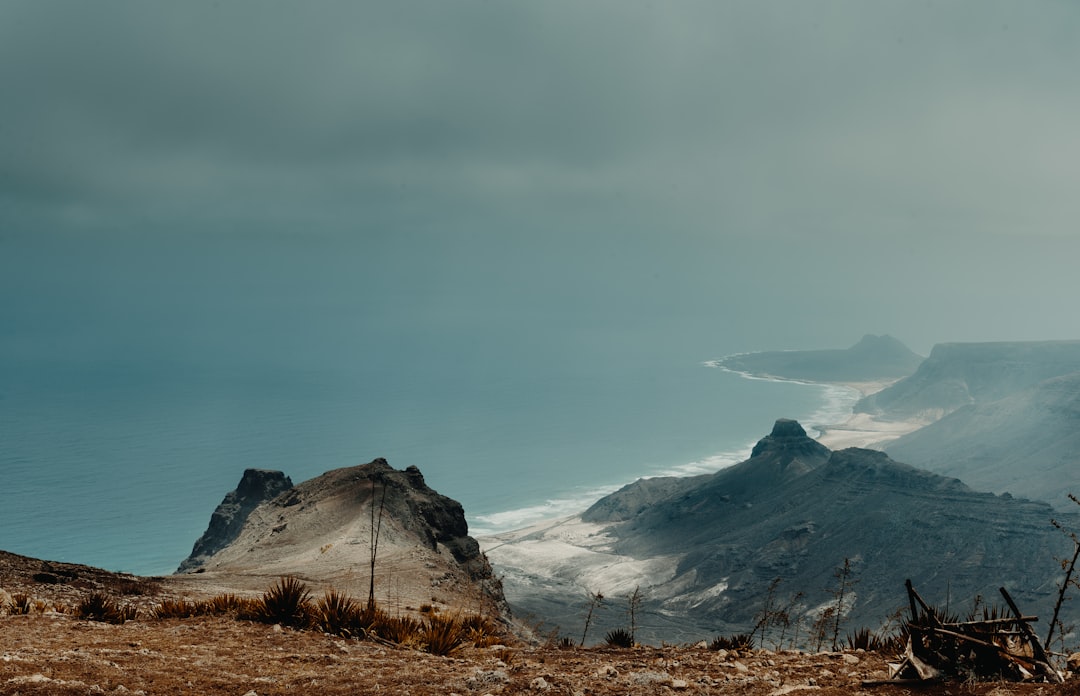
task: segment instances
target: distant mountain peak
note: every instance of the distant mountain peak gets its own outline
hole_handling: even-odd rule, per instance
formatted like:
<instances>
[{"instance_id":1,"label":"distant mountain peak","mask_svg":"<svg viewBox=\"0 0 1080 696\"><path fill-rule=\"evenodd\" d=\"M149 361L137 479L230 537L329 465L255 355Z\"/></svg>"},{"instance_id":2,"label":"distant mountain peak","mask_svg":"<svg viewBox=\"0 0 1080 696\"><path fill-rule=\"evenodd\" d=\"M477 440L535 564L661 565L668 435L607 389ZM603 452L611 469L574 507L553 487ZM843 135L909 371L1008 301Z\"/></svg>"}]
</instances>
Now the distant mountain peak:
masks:
<instances>
[{"instance_id":1,"label":"distant mountain peak","mask_svg":"<svg viewBox=\"0 0 1080 696\"><path fill-rule=\"evenodd\" d=\"M827 457L830 452L827 448L808 436L805 430L797 420L782 418L776 421L770 434L758 441L751 452L751 459L763 456L767 454L801 456L810 455L814 456Z\"/></svg>"}]
</instances>

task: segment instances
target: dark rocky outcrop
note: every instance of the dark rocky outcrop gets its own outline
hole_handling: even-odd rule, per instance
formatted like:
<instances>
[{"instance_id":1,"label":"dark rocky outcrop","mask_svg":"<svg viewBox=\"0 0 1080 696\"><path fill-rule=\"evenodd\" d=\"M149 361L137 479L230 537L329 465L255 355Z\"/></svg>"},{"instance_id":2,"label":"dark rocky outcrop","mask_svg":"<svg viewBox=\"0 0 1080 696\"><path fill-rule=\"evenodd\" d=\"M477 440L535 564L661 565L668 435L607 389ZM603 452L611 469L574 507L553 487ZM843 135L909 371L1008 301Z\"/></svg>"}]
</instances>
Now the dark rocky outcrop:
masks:
<instances>
[{"instance_id":1,"label":"dark rocky outcrop","mask_svg":"<svg viewBox=\"0 0 1080 696\"><path fill-rule=\"evenodd\" d=\"M191 555L180 564L177 573L189 572L198 568L209 558L236 539L252 511L260 504L274 498L293 487L292 480L281 471L257 469L246 469L236 489L228 493L212 514L208 528L195 543Z\"/></svg>"},{"instance_id":2,"label":"dark rocky outcrop","mask_svg":"<svg viewBox=\"0 0 1080 696\"><path fill-rule=\"evenodd\" d=\"M912 374L924 359L910 350L900 341L890 336L865 335L858 343L847 349L812 350L806 351L769 351L728 356L719 361L719 366L735 371L795 380L830 382L855 382L899 378Z\"/></svg>"},{"instance_id":3,"label":"dark rocky outcrop","mask_svg":"<svg viewBox=\"0 0 1080 696\"><path fill-rule=\"evenodd\" d=\"M947 595L967 601L977 595L993 597L1000 586L1008 587L1027 612L1049 614L1059 568L1054 556L1068 551L1068 540L1049 524L1052 516L1077 529L1077 516L1063 517L1042 503L974 491L960 481L896 462L882 452L855 448L831 452L804 435L794 421L780 421L769 436L761 440L748 460L712 475L665 484L670 492L665 496L642 494L637 508L622 503L606 532L616 552L638 559L678 555L678 567L672 579L649 588L650 610L702 627L745 629L751 626L772 580L780 577L786 593L805 592L804 609L827 603L836 568L850 558L859 582L847 625L877 625L903 602L903 580L912 578L929 601L942 602ZM603 523L609 500L599 501L585 517ZM648 490L642 481L614 495L626 503L634 487Z\"/></svg>"},{"instance_id":4,"label":"dark rocky outcrop","mask_svg":"<svg viewBox=\"0 0 1080 696\"><path fill-rule=\"evenodd\" d=\"M1080 341L1048 341L1044 342L951 343L935 345L929 356L912 375L881 391L865 398L856 405L855 411L898 419L923 416L940 417L968 405L995 401L1054 377L1080 371Z\"/></svg>"}]
</instances>

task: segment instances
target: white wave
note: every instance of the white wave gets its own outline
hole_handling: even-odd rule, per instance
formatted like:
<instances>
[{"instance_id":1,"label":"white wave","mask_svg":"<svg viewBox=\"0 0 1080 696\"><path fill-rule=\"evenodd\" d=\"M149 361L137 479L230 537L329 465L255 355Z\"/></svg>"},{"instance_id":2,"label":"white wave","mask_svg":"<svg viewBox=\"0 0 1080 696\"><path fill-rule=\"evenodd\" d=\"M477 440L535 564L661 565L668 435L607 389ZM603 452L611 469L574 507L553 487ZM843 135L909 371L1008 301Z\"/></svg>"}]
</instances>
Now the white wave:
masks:
<instances>
[{"instance_id":1,"label":"white wave","mask_svg":"<svg viewBox=\"0 0 1080 696\"><path fill-rule=\"evenodd\" d=\"M524 528L543 521L581 514L599 499L614 492L626 484L621 484L590 488L566 497L550 499L540 504L486 514L477 515L470 520L470 536L488 536Z\"/></svg>"},{"instance_id":2,"label":"white wave","mask_svg":"<svg viewBox=\"0 0 1080 696\"><path fill-rule=\"evenodd\" d=\"M470 519L470 534L474 536L489 536L521 529L545 521L580 514L601 498L621 488L630 481L624 483L587 489L566 497L550 499L540 504L475 516ZM724 359L750 353L741 353L703 362L704 366L718 369L738 375L744 379L801 385L819 390L823 397L820 406L808 414L800 414L797 418L812 437L820 437L822 433L814 426L824 426L842 422L851 414L853 406L861 396L858 390L846 386L758 375L730 369L721 364ZM721 452L693 461L643 472L637 479L665 476L691 476L713 473L746 460L750 455L756 439L739 449Z\"/></svg>"},{"instance_id":3,"label":"white wave","mask_svg":"<svg viewBox=\"0 0 1080 696\"><path fill-rule=\"evenodd\" d=\"M821 427L843 422L851 416L855 405L862 395L857 389L844 385L757 374L730 368L723 364L726 359L753 354L753 352L731 354L718 359L702 362L703 366L722 370L748 380L793 384L804 386L820 390L822 397L822 404L809 414L803 414L796 418L804 427L811 437L818 438L822 436Z\"/></svg>"}]
</instances>

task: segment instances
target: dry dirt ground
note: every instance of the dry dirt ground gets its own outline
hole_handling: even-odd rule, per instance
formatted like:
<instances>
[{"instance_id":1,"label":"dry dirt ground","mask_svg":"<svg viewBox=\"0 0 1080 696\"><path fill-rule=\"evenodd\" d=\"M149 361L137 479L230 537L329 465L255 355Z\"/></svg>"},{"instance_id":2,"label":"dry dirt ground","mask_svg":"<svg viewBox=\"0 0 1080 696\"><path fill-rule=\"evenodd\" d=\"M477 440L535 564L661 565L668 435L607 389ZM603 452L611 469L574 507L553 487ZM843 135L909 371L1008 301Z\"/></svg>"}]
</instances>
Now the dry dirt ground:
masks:
<instances>
[{"instance_id":1,"label":"dry dirt ground","mask_svg":"<svg viewBox=\"0 0 1080 696\"><path fill-rule=\"evenodd\" d=\"M0 587L9 594L25 594L50 606L77 603L84 594L100 589L142 608L138 617L121 625L93 622L47 608L22 615L0 612L0 694L228 694L234 696L282 694L395 694L480 696L484 694L579 694L583 695L668 694L834 695L843 694L978 694L998 696L1013 694L1080 694L1073 685L947 683L917 688L893 685L866 687L863 680L884 678L888 657L871 653L821 654L757 651L726 653L692 646L568 649L536 647L518 643L482 648L466 647L446 658L414 650L223 617L160 620L151 618L148 609L167 597L190 596L190 587L176 593L167 577L156 582L123 577L78 566L51 564L44 570L41 562L0 553ZM60 582L41 582L41 572L48 572Z\"/></svg>"}]
</instances>

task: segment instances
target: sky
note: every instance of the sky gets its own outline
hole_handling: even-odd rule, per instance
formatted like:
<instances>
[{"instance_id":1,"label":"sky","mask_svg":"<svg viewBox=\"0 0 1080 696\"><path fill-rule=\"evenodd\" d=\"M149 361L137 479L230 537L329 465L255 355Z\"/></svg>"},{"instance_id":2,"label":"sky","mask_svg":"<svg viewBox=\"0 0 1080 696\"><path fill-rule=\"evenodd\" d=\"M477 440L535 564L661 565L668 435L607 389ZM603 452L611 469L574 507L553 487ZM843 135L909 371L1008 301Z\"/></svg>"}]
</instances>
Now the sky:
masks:
<instances>
[{"instance_id":1,"label":"sky","mask_svg":"<svg viewBox=\"0 0 1080 696\"><path fill-rule=\"evenodd\" d=\"M1079 338L1080 256L1080 7L1072 2L716 2L401 0L389 3L237 1L148 2L7 0L0 4L0 256L2 338L10 344L50 302L91 301L151 315L162 307L144 298L147 283L176 288L173 312L203 286L182 275L190 268L209 278L202 304L213 303L214 278L250 276L246 294L279 297L288 316L302 323L308 294L325 302L354 275L367 292L392 296L395 311L407 308L415 321L480 326L502 311L532 322L604 323L616 331L655 316L708 359L710 342L749 349L850 346L864 333L892 333L923 354L940 341ZM221 322L239 321L247 305L240 304Z\"/></svg>"}]
</instances>

